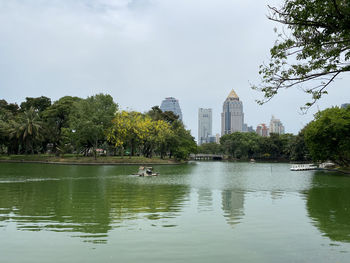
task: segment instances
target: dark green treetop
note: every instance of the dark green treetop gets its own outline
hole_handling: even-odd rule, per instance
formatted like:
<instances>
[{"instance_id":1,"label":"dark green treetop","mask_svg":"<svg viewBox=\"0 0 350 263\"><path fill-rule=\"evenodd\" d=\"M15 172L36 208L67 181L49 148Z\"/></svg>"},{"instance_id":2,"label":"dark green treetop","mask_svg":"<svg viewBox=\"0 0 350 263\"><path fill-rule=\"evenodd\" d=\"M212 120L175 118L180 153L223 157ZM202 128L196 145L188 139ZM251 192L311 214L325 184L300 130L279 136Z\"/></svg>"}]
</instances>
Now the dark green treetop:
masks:
<instances>
[{"instance_id":1,"label":"dark green treetop","mask_svg":"<svg viewBox=\"0 0 350 263\"><path fill-rule=\"evenodd\" d=\"M350 166L350 107L345 109L336 107L333 107L317 113L314 120L307 125L304 132L305 141L312 157L316 161L321 161L330 160L342 166Z\"/></svg>"}]
</instances>

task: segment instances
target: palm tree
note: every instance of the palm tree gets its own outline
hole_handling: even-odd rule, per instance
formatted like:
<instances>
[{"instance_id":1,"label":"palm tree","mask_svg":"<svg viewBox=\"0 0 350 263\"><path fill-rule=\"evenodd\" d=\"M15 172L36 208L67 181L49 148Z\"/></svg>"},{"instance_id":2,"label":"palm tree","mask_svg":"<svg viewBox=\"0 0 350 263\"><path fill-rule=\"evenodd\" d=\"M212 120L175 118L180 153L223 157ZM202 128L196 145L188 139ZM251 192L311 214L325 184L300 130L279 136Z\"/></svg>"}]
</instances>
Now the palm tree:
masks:
<instances>
[{"instance_id":1,"label":"palm tree","mask_svg":"<svg viewBox=\"0 0 350 263\"><path fill-rule=\"evenodd\" d=\"M34 151L34 143L42 138L41 133L42 127L42 123L39 115L37 111L32 107L28 110L24 111L23 115L20 117L18 122L12 122L12 126L11 137L16 137L22 145L26 153L31 152L33 155Z\"/></svg>"}]
</instances>

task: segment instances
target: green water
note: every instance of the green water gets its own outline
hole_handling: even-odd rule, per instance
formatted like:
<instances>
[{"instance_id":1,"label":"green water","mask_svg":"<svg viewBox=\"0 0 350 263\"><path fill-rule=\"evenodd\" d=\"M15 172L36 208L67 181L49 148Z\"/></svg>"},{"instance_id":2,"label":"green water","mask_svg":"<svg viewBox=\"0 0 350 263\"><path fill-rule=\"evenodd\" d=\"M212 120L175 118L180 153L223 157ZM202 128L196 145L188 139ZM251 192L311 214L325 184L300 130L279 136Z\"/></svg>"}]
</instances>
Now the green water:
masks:
<instances>
[{"instance_id":1,"label":"green water","mask_svg":"<svg viewBox=\"0 0 350 263\"><path fill-rule=\"evenodd\" d=\"M10 164L0 163L0 263L22 262L192 262L350 262L350 177L330 173L309 171L303 172L289 172L289 164L263 164L215 162L199 162L178 166L156 166L155 170L162 175L155 177L138 177L130 175L137 171L138 166L77 166L26 164Z\"/></svg>"}]
</instances>

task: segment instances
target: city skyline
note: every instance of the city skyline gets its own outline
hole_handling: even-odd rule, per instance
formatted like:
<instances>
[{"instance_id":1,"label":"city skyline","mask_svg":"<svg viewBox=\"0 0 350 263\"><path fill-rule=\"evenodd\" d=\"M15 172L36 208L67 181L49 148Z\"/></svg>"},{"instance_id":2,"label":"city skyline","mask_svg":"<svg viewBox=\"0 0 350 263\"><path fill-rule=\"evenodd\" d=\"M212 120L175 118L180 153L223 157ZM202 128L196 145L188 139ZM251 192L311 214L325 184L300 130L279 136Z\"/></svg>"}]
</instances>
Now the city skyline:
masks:
<instances>
[{"instance_id":1,"label":"city skyline","mask_svg":"<svg viewBox=\"0 0 350 263\"><path fill-rule=\"evenodd\" d=\"M262 122L268 123L271 115L276 114L283 121L286 131L296 134L313 118L314 113L329 107L350 102L350 94L348 90L349 76L345 74L329 85L328 94L323 96L304 116L299 109L311 98L303 91L306 87L282 90L267 104L260 106L254 100L261 99L262 94L251 89L251 85L260 83L259 67L264 61L268 62L269 51L277 37L273 29L277 25L266 18L268 11L267 4L274 5L280 1L182 1L110 1L96 0L93 6L89 1L47 1L37 4L32 1L6 1L0 7L0 34L2 40L0 58L1 97L9 102L22 102L27 97L35 97L46 96L54 100L67 95L85 98L100 93L110 94L121 108L145 112L160 104L161 100L170 95L180 100L184 123L194 137L198 136L197 112L199 107L211 108L213 116L213 134L220 133L221 123L222 101L233 87L244 103L244 114L248 124L255 127ZM242 28L241 21L250 21Z\"/></svg>"}]
</instances>

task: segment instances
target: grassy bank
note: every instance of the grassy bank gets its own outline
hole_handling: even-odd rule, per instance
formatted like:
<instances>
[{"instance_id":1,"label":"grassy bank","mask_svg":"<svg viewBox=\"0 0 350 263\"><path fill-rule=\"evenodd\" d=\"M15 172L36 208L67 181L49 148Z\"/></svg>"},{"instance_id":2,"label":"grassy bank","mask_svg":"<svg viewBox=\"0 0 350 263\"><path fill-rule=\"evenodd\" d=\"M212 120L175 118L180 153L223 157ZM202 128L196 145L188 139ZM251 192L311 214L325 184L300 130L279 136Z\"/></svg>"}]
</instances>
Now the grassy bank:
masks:
<instances>
[{"instance_id":1,"label":"grassy bank","mask_svg":"<svg viewBox=\"0 0 350 263\"><path fill-rule=\"evenodd\" d=\"M131 158L127 156L126 157L114 156L100 156L95 159L93 157L89 157L73 155L66 155L58 157L54 155L41 154L37 155L0 155L0 162L30 162L51 163L74 164L136 164L177 164L182 163L172 159L162 159L158 157L150 158L140 157L136 156Z\"/></svg>"}]
</instances>

